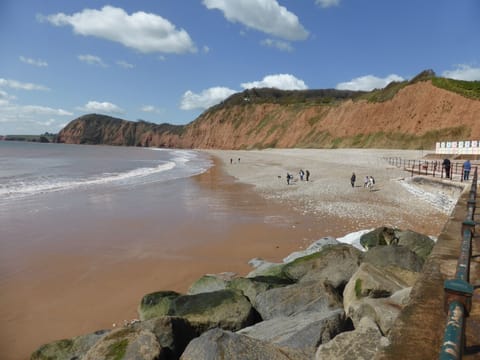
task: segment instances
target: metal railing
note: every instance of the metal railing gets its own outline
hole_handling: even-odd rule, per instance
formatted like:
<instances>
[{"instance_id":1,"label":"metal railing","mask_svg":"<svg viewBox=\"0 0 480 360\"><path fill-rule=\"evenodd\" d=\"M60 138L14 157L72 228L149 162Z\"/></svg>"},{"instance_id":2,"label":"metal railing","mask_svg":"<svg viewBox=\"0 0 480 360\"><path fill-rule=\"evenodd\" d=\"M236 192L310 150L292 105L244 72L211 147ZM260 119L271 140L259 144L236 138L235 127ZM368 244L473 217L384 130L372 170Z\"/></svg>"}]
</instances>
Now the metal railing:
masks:
<instances>
[{"instance_id":1,"label":"metal railing","mask_svg":"<svg viewBox=\"0 0 480 360\"><path fill-rule=\"evenodd\" d=\"M471 187L467 204L467 218L463 221L461 231L462 239L461 252L458 261L454 279L446 280L444 284L445 298L445 307L448 312L446 325L439 360L455 359L461 359L465 345L465 319L471 310L474 287L469 283L470 265L470 261L472 253L472 240L475 228L474 216L476 207L477 177L477 170L475 167Z\"/></svg>"},{"instance_id":2,"label":"metal railing","mask_svg":"<svg viewBox=\"0 0 480 360\"><path fill-rule=\"evenodd\" d=\"M421 175L429 175L435 177L446 178L452 180L464 181L464 163L456 161L451 162L449 170L449 174L447 174L447 169L443 165L443 161L437 160L413 160L403 159L399 157L388 157L384 159L391 165L402 168L406 171L410 172L412 177L416 174ZM472 174L476 170L477 166L472 166L471 169Z\"/></svg>"}]
</instances>

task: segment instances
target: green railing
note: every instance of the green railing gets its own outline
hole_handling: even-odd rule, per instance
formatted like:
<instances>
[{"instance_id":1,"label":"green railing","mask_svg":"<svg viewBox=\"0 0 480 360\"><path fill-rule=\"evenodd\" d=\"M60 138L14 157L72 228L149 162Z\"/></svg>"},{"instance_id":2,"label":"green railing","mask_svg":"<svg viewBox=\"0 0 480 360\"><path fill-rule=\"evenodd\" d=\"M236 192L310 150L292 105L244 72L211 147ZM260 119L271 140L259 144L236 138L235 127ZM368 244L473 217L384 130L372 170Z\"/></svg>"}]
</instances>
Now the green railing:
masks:
<instances>
[{"instance_id":1,"label":"green railing","mask_svg":"<svg viewBox=\"0 0 480 360\"><path fill-rule=\"evenodd\" d=\"M455 278L446 280L444 284L445 296L445 307L448 311L446 326L440 354L440 360L455 359L461 359L465 345L465 319L468 315L471 309L474 287L469 283L470 265L470 261L472 253L472 242L475 226L474 216L476 205L477 179L477 170L475 167L467 207L467 218L463 221L461 231L462 239L461 252L457 264Z\"/></svg>"}]
</instances>

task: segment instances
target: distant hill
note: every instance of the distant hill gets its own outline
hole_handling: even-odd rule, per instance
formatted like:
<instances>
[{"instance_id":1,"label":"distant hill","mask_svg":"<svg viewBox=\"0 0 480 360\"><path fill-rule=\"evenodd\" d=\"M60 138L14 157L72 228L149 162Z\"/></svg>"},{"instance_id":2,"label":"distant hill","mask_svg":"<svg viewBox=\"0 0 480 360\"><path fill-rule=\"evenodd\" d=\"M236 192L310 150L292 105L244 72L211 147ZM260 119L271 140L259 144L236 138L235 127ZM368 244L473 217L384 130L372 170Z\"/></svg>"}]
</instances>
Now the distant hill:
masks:
<instances>
[{"instance_id":1,"label":"distant hill","mask_svg":"<svg viewBox=\"0 0 480 360\"><path fill-rule=\"evenodd\" d=\"M436 141L445 140L480 139L480 81L468 82L436 77L433 71L424 71L410 81L393 82L383 89L367 92L345 91L331 89L319 90L285 91L274 89L249 89L231 96L221 103L210 108L189 124L182 126L164 124L160 125L144 122L133 122L95 114L86 115L72 121L58 135L58 142L82 144L99 144L188 148L244 149L274 147L332 148L341 147L412 148L433 148Z\"/></svg>"}]
</instances>

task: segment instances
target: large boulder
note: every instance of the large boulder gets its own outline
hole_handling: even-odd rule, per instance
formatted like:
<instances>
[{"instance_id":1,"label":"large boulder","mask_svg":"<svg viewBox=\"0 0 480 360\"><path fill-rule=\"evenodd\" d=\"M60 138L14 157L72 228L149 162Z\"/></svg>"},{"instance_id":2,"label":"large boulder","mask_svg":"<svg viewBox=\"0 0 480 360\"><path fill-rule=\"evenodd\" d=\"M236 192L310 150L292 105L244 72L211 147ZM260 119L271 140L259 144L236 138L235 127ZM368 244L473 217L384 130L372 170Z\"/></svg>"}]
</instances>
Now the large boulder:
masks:
<instances>
[{"instance_id":1,"label":"large boulder","mask_svg":"<svg viewBox=\"0 0 480 360\"><path fill-rule=\"evenodd\" d=\"M417 272L420 272L423 266L424 260L414 252L408 248L403 246L377 246L370 249L365 253L363 261L374 265L378 267L383 267L391 265Z\"/></svg>"},{"instance_id":2,"label":"large boulder","mask_svg":"<svg viewBox=\"0 0 480 360\"><path fill-rule=\"evenodd\" d=\"M421 258L424 260L428 257L432 250L435 243L431 238L425 235L409 230L403 231L397 231L398 244L408 248L417 254Z\"/></svg>"},{"instance_id":3,"label":"large boulder","mask_svg":"<svg viewBox=\"0 0 480 360\"><path fill-rule=\"evenodd\" d=\"M383 334L388 334L400 312L404 308L408 301L411 287L409 287L396 292L387 298L373 298L367 297L350 303L346 316L352 320L355 328L359 326L361 319L368 317L378 326Z\"/></svg>"},{"instance_id":4,"label":"large boulder","mask_svg":"<svg viewBox=\"0 0 480 360\"><path fill-rule=\"evenodd\" d=\"M279 278L272 276L257 276L259 277L247 278L242 277L234 279L228 283L227 288L239 290L253 303L255 299L258 294L273 288L286 286L291 284L294 282L292 280L284 278Z\"/></svg>"},{"instance_id":5,"label":"large boulder","mask_svg":"<svg viewBox=\"0 0 480 360\"><path fill-rule=\"evenodd\" d=\"M302 350L309 353L313 356L318 346L323 343L329 341L344 329L345 318L343 309L337 309L328 313L308 312L303 312L293 316L287 317L278 317L258 323L252 326L242 329L236 333L246 335L253 338L289 348Z\"/></svg>"},{"instance_id":6,"label":"large boulder","mask_svg":"<svg viewBox=\"0 0 480 360\"><path fill-rule=\"evenodd\" d=\"M412 286L418 277L418 273L408 270L393 266L383 267L377 267L369 263L362 263L358 270L351 278L344 289L343 296L343 300L345 312L348 312L351 303L365 297L377 298L388 297L397 291Z\"/></svg>"},{"instance_id":7,"label":"large boulder","mask_svg":"<svg viewBox=\"0 0 480 360\"><path fill-rule=\"evenodd\" d=\"M297 259L285 265L284 272L288 277L296 281L304 282L317 281L328 284L336 288L343 287L358 268L362 261L363 253L351 245L343 244L339 245L332 245L324 247L318 252Z\"/></svg>"},{"instance_id":8,"label":"large boulder","mask_svg":"<svg viewBox=\"0 0 480 360\"><path fill-rule=\"evenodd\" d=\"M263 320L268 320L277 317L294 315L301 312L314 311L321 313L328 313L333 310L342 308L342 303L340 298L333 288L326 286L322 283L317 281L313 281L300 284L294 284L283 287L271 289L257 295L254 302L255 309L259 312Z\"/></svg>"},{"instance_id":9,"label":"large boulder","mask_svg":"<svg viewBox=\"0 0 480 360\"><path fill-rule=\"evenodd\" d=\"M367 250L372 248L376 246L396 244L398 243L398 238L396 234L397 230L392 228L386 227L380 227L362 235L361 234L360 240L360 244Z\"/></svg>"},{"instance_id":10,"label":"large boulder","mask_svg":"<svg viewBox=\"0 0 480 360\"><path fill-rule=\"evenodd\" d=\"M161 349L162 360L169 360L178 359L183 352L190 341L199 335L198 330L185 319L177 317L164 316L145 321L138 322L132 325L136 330L146 330L154 334Z\"/></svg>"},{"instance_id":11,"label":"large boulder","mask_svg":"<svg viewBox=\"0 0 480 360\"><path fill-rule=\"evenodd\" d=\"M49 360L53 359L60 360L69 360L77 358L82 358L84 354L104 336L110 331L108 330L101 330L90 334L78 336L71 339L65 339L52 342L41 346L31 355L31 360Z\"/></svg>"},{"instance_id":12,"label":"large boulder","mask_svg":"<svg viewBox=\"0 0 480 360\"><path fill-rule=\"evenodd\" d=\"M126 327L112 331L103 337L92 347L88 351L81 360L109 360L120 359L151 360L161 359L161 348L156 339L156 336L150 331L142 329L138 329L131 327Z\"/></svg>"},{"instance_id":13,"label":"large boulder","mask_svg":"<svg viewBox=\"0 0 480 360\"><path fill-rule=\"evenodd\" d=\"M369 360L373 359L377 351L381 348L388 345L388 339L384 338L374 322L367 318L363 318L356 329L352 331L344 332L338 335L332 340L319 346L316 353L315 358L317 360L328 360L332 359L339 360Z\"/></svg>"},{"instance_id":14,"label":"large boulder","mask_svg":"<svg viewBox=\"0 0 480 360\"><path fill-rule=\"evenodd\" d=\"M258 316L247 298L239 291L228 289L215 291L191 295L182 295L170 298L169 302L164 302L162 307L155 303L152 308L146 308L142 301L144 312L148 313L150 317L157 317L166 315L183 317L203 331L215 327L234 331L253 324L258 320Z\"/></svg>"},{"instance_id":15,"label":"large boulder","mask_svg":"<svg viewBox=\"0 0 480 360\"><path fill-rule=\"evenodd\" d=\"M292 349L279 347L273 344L259 340L243 335L219 329L213 329L206 332L199 337L191 341L182 355L180 360L219 360L223 359L234 360L311 360L311 354L305 353L301 351Z\"/></svg>"}]
</instances>

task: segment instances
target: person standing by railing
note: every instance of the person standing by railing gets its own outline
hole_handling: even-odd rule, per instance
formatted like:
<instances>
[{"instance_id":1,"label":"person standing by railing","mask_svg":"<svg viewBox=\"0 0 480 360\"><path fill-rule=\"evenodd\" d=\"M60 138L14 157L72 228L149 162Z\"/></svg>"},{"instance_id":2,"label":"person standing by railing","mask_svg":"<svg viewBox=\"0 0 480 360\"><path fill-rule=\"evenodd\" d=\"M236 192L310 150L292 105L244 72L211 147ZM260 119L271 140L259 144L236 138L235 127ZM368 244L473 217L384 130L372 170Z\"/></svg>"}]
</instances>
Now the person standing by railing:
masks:
<instances>
[{"instance_id":1,"label":"person standing by railing","mask_svg":"<svg viewBox=\"0 0 480 360\"><path fill-rule=\"evenodd\" d=\"M449 159L447 158L445 158L442 164L445 170L446 178L450 178L450 171L451 163Z\"/></svg>"},{"instance_id":2,"label":"person standing by railing","mask_svg":"<svg viewBox=\"0 0 480 360\"><path fill-rule=\"evenodd\" d=\"M471 169L471 165L470 160L467 159L463 164L463 180L469 180L469 176Z\"/></svg>"}]
</instances>

